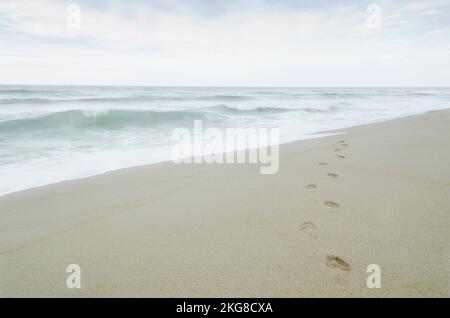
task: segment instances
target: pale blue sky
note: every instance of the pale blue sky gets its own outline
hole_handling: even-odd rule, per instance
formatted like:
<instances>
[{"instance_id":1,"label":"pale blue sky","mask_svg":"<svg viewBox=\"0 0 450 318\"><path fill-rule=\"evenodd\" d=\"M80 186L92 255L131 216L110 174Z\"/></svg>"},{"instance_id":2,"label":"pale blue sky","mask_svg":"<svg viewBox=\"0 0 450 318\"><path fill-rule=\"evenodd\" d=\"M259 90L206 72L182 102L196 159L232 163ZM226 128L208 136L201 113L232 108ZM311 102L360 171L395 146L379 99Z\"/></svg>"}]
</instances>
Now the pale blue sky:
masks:
<instances>
[{"instance_id":1,"label":"pale blue sky","mask_svg":"<svg viewBox=\"0 0 450 318\"><path fill-rule=\"evenodd\" d=\"M103 0L98 1L18 0L0 0L0 83L8 84L170 85L209 86L450 86L450 2L445 0L412 1L392 0L367 1L235 0L141 0L133 1ZM81 10L81 23L79 29L67 27L68 4L77 4ZM380 27L372 28L367 25L369 4L376 4L381 11Z\"/></svg>"}]
</instances>

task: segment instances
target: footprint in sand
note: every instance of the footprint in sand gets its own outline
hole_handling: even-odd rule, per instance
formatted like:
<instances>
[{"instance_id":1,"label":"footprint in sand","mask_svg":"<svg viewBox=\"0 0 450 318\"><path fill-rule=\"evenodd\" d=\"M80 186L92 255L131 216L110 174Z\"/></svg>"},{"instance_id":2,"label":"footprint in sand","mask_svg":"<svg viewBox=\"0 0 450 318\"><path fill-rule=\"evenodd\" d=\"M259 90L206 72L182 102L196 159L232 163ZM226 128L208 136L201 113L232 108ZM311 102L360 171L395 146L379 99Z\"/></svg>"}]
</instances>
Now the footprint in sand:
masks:
<instances>
[{"instance_id":1,"label":"footprint in sand","mask_svg":"<svg viewBox=\"0 0 450 318\"><path fill-rule=\"evenodd\" d=\"M345 159L346 157L343 155L337 155L337 158L341 159Z\"/></svg>"},{"instance_id":2,"label":"footprint in sand","mask_svg":"<svg viewBox=\"0 0 450 318\"><path fill-rule=\"evenodd\" d=\"M334 173L328 173L326 174L330 177L337 178L338 176L338 174Z\"/></svg>"},{"instance_id":3,"label":"footprint in sand","mask_svg":"<svg viewBox=\"0 0 450 318\"><path fill-rule=\"evenodd\" d=\"M304 222L301 226L300 224L300 228L301 230L312 229L316 229L316 227L314 223L309 221L308 222Z\"/></svg>"},{"instance_id":4,"label":"footprint in sand","mask_svg":"<svg viewBox=\"0 0 450 318\"><path fill-rule=\"evenodd\" d=\"M318 237L316 233L314 233L314 232L316 228L315 224L312 222L307 221L309 222L305 222L299 226L301 231L305 231L305 233L307 233L309 237L313 239L317 239Z\"/></svg>"},{"instance_id":5,"label":"footprint in sand","mask_svg":"<svg viewBox=\"0 0 450 318\"><path fill-rule=\"evenodd\" d=\"M329 207L338 208L339 208L340 205L338 203L331 201L324 201L324 204Z\"/></svg>"},{"instance_id":6,"label":"footprint in sand","mask_svg":"<svg viewBox=\"0 0 450 318\"><path fill-rule=\"evenodd\" d=\"M314 184L309 184L304 187L307 189L315 189L318 187Z\"/></svg>"},{"instance_id":7,"label":"footprint in sand","mask_svg":"<svg viewBox=\"0 0 450 318\"><path fill-rule=\"evenodd\" d=\"M323 166L327 165L327 162L319 162L320 167L321 166Z\"/></svg>"},{"instance_id":8,"label":"footprint in sand","mask_svg":"<svg viewBox=\"0 0 450 318\"><path fill-rule=\"evenodd\" d=\"M331 268L336 268L340 270L348 272L351 271L351 266L348 262L341 258L337 256L333 255L327 255L326 258L326 265Z\"/></svg>"},{"instance_id":9,"label":"footprint in sand","mask_svg":"<svg viewBox=\"0 0 450 318\"><path fill-rule=\"evenodd\" d=\"M339 148L334 149L335 152L340 152L342 150Z\"/></svg>"},{"instance_id":10,"label":"footprint in sand","mask_svg":"<svg viewBox=\"0 0 450 318\"><path fill-rule=\"evenodd\" d=\"M344 143L340 144L345 147L348 147L348 144Z\"/></svg>"}]
</instances>

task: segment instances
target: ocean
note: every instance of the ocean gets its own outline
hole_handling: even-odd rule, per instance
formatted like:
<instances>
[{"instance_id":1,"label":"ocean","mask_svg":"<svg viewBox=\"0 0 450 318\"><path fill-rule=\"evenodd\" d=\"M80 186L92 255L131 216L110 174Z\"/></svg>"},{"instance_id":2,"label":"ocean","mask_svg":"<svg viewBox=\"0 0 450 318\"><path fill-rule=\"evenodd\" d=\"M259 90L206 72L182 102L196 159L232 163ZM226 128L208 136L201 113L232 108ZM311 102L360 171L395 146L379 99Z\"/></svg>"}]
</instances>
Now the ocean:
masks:
<instances>
[{"instance_id":1,"label":"ocean","mask_svg":"<svg viewBox=\"0 0 450 318\"><path fill-rule=\"evenodd\" d=\"M274 88L144 87L78 86L45 86L1 85L0 90L0 195L66 180L90 176L118 169L170 160L172 148L176 141L172 137L173 130L180 127L193 130L193 120L202 120L205 128L236 128L257 127L280 128L280 143L323 136L320 132L391 119L450 107L450 88Z\"/></svg>"}]
</instances>

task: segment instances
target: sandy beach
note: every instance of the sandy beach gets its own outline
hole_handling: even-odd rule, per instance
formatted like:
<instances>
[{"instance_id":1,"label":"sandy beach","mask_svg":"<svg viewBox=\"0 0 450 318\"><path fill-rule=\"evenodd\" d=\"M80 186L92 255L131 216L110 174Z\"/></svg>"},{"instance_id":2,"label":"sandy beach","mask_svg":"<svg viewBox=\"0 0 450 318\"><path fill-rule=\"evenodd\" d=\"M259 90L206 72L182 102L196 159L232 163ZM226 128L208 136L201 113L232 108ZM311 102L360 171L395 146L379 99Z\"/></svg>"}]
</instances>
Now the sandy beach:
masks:
<instances>
[{"instance_id":1,"label":"sandy beach","mask_svg":"<svg viewBox=\"0 0 450 318\"><path fill-rule=\"evenodd\" d=\"M280 147L280 171L273 175L261 175L256 164L175 164L171 162L121 170L93 177L45 186L0 197L0 296L129 297L448 297L450 222L450 111L446 110L347 129L334 136L285 144ZM66 266L79 263L82 271L82 289L66 288ZM369 289L366 285L368 264L378 264L381 269L381 289Z\"/></svg>"}]
</instances>

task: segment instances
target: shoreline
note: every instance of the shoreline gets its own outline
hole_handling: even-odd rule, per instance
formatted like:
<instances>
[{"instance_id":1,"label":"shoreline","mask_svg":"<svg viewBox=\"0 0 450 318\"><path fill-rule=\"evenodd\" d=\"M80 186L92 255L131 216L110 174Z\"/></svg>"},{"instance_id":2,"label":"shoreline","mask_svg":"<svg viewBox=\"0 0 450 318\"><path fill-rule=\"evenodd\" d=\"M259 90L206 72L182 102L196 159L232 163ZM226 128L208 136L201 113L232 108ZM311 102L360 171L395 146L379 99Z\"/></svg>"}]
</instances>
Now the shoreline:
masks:
<instances>
[{"instance_id":1,"label":"shoreline","mask_svg":"<svg viewBox=\"0 0 450 318\"><path fill-rule=\"evenodd\" d=\"M377 124L418 116L424 115L428 113L444 111L449 110L449 107L444 109L432 110L415 114L392 118L382 119L368 123L364 123L338 129L333 129L321 131L305 135L303 139L300 139L283 142L278 145L281 147L290 144L316 139L326 138L334 135L345 134L345 130ZM171 164L174 162L170 160L162 160L148 163L140 164L124 167L87 175L58 181L41 185L34 186L18 190L14 190L0 195L0 199L6 196L33 190L45 187L62 184L69 182L78 181L95 177L124 170L139 168L162 164ZM247 147L245 151L249 150Z\"/></svg>"},{"instance_id":2,"label":"shoreline","mask_svg":"<svg viewBox=\"0 0 450 318\"><path fill-rule=\"evenodd\" d=\"M448 227L450 172L450 110L446 109L331 131L346 133L280 144L280 171L274 175L260 175L258 164L175 164L169 161L111 171L99 175L61 182L0 196L0 296L123 297L448 297ZM66 266L79 263L83 275L81 289L66 289ZM382 289L366 288L366 267L371 264L381 265Z\"/></svg>"}]
</instances>

